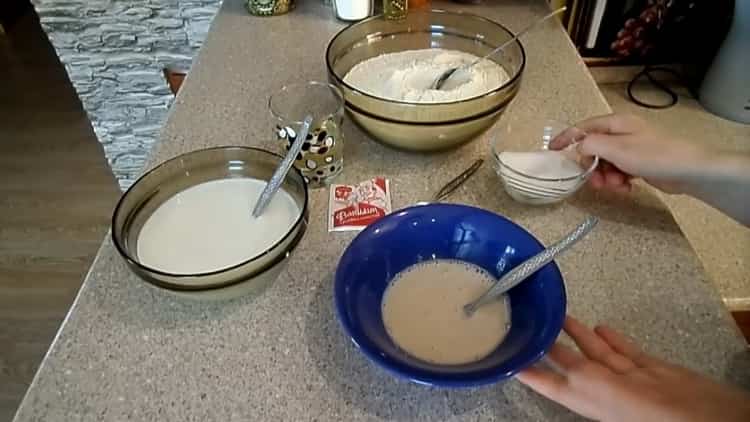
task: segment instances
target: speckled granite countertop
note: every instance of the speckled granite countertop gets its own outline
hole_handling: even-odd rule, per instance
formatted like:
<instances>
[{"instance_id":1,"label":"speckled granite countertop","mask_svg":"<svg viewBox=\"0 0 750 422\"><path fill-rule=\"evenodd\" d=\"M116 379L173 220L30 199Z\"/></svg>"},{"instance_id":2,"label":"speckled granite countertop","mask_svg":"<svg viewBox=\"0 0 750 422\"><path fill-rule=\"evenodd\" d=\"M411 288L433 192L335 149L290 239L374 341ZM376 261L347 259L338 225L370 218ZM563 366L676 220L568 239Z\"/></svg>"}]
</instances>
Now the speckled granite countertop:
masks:
<instances>
[{"instance_id":1,"label":"speckled granite countertop","mask_svg":"<svg viewBox=\"0 0 750 422\"><path fill-rule=\"evenodd\" d=\"M332 272L352 234L327 234L325 221L326 189L311 192L311 228L275 285L260 297L217 304L185 303L147 286L132 275L106 239L75 303L18 412L16 421L43 420L223 420L570 420L572 415L514 382L473 390L436 390L397 381L367 362L342 335L332 310ZM584 245L571 250L560 263L568 286L569 312L590 323L605 321L639 339L649 351L723 379L749 380L750 370L743 344L689 245L663 204L647 190L640 190L631 199L598 198L585 191L572 200L556 207L530 208L515 203L502 192L489 165L485 167L450 199L480 206L507 215L547 242L560 236L590 212L603 220ZM264 19L247 16L240 0L226 0L175 104L153 156L152 164L193 149L217 145L270 145L272 120L265 103L270 92L291 80L326 79L323 53L327 40L344 25L331 20L331 12L316 0L304 1L291 15ZM425 198L479 156L487 155L489 138L502 136L510 146L528 144L532 139L528 123L541 118L574 120L610 110L558 23L553 21L527 36L528 64L521 91L500 122L480 139L451 153L419 155L393 151L370 140L351 124L346 125L346 164L341 182L354 182L377 174L392 178L394 207L402 207ZM545 1L513 0L494 6L465 6L517 30L547 11ZM436 2L438 7L455 8L451 3Z\"/></svg>"}]
</instances>

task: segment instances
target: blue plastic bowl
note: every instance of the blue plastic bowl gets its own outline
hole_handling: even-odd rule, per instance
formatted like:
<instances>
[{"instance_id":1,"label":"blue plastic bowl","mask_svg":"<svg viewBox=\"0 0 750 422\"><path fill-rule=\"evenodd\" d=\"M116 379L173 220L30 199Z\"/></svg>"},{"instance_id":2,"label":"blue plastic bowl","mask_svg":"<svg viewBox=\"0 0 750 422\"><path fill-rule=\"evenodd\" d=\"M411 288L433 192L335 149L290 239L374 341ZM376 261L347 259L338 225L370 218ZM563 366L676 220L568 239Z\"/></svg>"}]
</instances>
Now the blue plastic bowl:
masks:
<instances>
[{"instance_id":1,"label":"blue plastic bowl","mask_svg":"<svg viewBox=\"0 0 750 422\"><path fill-rule=\"evenodd\" d=\"M445 387L468 387L494 383L510 377L539 360L559 336L565 316L566 298L563 280L557 265L553 262L509 292L511 308L511 330L494 352L481 360L467 364L446 366L424 362L405 353L388 336L382 320L381 305L383 294L390 281L398 272L415 263L433 259L457 259L478 265L496 276L500 276L497 265L503 256L507 259L506 271L543 249L543 245L524 229L505 218L485 210L467 206L447 204L432 204L403 209L381 219L361 232L346 249L339 263L335 278L334 298L338 317L345 331L355 344L369 359L397 376L417 383Z\"/></svg>"}]
</instances>

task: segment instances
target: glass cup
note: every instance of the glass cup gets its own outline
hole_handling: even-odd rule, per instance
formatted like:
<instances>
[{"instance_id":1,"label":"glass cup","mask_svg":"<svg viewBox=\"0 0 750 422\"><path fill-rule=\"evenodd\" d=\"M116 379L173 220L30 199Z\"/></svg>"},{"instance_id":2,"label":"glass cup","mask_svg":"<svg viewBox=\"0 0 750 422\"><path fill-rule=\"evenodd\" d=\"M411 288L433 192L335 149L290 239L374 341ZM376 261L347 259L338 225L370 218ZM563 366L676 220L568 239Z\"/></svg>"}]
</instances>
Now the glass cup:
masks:
<instances>
[{"instance_id":1,"label":"glass cup","mask_svg":"<svg viewBox=\"0 0 750 422\"><path fill-rule=\"evenodd\" d=\"M386 19L393 20L399 20L405 18L408 11L408 0L383 0L383 13Z\"/></svg>"},{"instance_id":2,"label":"glass cup","mask_svg":"<svg viewBox=\"0 0 750 422\"><path fill-rule=\"evenodd\" d=\"M286 85L270 96L268 106L276 120L274 130L275 137L281 142L286 153L293 143L306 115L312 115L313 121L301 152L296 158L294 163L311 186L318 187L327 185L343 170L343 156L344 140L342 128L344 113L344 102L343 95L337 87L326 82L310 81Z\"/></svg>"},{"instance_id":3,"label":"glass cup","mask_svg":"<svg viewBox=\"0 0 750 422\"><path fill-rule=\"evenodd\" d=\"M246 7L251 14L258 16L269 16L285 14L292 10L295 6L295 0L246 0Z\"/></svg>"}]
</instances>

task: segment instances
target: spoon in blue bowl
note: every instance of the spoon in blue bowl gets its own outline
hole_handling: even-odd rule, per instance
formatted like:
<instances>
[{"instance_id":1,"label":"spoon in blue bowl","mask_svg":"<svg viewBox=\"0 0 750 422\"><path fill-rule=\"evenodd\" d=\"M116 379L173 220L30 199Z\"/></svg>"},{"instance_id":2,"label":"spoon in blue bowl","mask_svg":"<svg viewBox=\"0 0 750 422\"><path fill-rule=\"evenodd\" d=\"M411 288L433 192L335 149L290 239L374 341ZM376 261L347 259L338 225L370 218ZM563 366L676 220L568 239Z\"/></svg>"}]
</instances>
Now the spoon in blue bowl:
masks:
<instances>
[{"instance_id":1,"label":"spoon in blue bowl","mask_svg":"<svg viewBox=\"0 0 750 422\"><path fill-rule=\"evenodd\" d=\"M583 238L598 224L598 218L593 216L588 216L583 222L559 241L515 267L499 279L483 294L479 298L464 306L464 312L467 317L471 317L476 311L480 307L495 300L500 296L519 284Z\"/></svg>"}]
</instances>

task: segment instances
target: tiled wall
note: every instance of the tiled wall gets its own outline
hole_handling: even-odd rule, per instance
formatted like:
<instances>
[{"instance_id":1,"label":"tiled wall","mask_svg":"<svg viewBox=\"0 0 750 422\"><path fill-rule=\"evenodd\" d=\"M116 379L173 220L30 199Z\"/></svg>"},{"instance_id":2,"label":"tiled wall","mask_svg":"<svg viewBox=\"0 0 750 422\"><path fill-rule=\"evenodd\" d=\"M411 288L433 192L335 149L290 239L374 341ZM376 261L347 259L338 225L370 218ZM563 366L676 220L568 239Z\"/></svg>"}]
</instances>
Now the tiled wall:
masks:
<instances>
[{"instance_id":1,"label":"tiled wall","mask_svg":"<svg viewBox=\"0 0 750 422\"><path fill-rule=\"evenodd\" d=\"M128 187L139 173L156 138L172 98L162 74L162 68L166 65L176 64L187 68L206 35L210 23L222 0L32 0L43 26L62 61L82 101L115 175L123 189Z\"/></svg>"}]
</instances>

